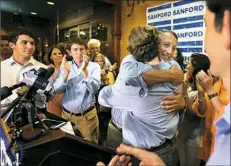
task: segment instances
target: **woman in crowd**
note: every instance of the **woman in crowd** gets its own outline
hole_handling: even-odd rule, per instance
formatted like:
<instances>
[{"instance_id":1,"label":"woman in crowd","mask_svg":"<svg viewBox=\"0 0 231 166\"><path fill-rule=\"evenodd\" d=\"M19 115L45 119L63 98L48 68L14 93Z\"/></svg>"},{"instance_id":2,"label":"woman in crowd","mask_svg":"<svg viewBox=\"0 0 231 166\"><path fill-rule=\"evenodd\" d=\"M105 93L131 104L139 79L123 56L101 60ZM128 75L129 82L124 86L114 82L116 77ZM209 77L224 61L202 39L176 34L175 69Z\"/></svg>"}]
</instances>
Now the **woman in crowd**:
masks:
<instances>
[{"instance_id":1,"label":"woman in crowd","mask_svg":"<svg viewBox=\"0 0 231 166\"><path fill-rule=\"evenodd\" d=\"M208 161L209 157L212 153L214 150L215 137L216 129L214 124L217 119L222 116L224 112L220 112L220 110L225 110L221 108L223 107L229 103L228 95L223 86L222 80L221 79L216 77L212 77L212 76L208 70L208 72L204 71L200 71L197 75L196 84L198 92L198 95L196 100L193 104L192 108L196 113L198 117L204 118L204 130L203 134L201 138L200 146L198 152L198 157L205 163Z\"/></svg>"},{"instance_id":2,"label":"woman in crowd","mask_svg":"<svg viewBox=\"0 0 231 166\"><path fill-rule=\"evenodd\" d=\"M114 84L115 81L114 74L106 68L106 66L105 59L103 55L99 53L96 53L98 54L94 57L93 61L99 64L101 68L101 82L102 82L101 86L110 85Z\"/></svg>"},{"instance_id":3,"label":"woman in crowd","mask_svg":"<svg viewBox=\"0 0 231 166\"><path fill-rule=\"evenodd\" d=\"M179 138L177 142L180 160L180 165L183 166L199 166L200 164L200 159L197 158L196 155L200 140L201 132L201 128L202 118L198 117L194 111L192 109L192 105L196 100L198 92L196 85L196 75L200 70L206 71L208 70L210 66L210 62L207 56L202 54L200 54L194 53L196 54L192 54L191 58L187 66L186 70L184 83L183 94L185 98L185 102L187 103L186 108L186 110L183 116L183 120L179 123L179 133L178 138Z\"/></svg>"},{"instance_id":4,"label":"woman in crowd","mask_svg":"<svg viewBox=\"0 0 231 166\"><path fill-rule=\"evenodd\" d=\"M60 66L62 62L62 59L64 55L64 50L57 46L52 46L49 51L48 54L48 59L49 67L54 67L55 69L55 71L51 78L51 82L57 77L58 71ZM62 107L61 102L63 95L63 93L59 94L55 94L50 100L47 105L47 111L61 117Z\"/></svg>"},{"instance_id":5,"label":"woman in crowd","mask_svg":"<svg viewBox=\"0 0 231 166\"><path fill-rule=\"evenodd\" d=\"M105 144L106 137L108 128L108 124L111 118L111 112L109 108L99 105L97 101L96 106L97 104L97 109L99 113L98 115L99 119L100 127L100 144ZM105 59L103 55L99 53L97 53L93 60L95 62L99 64L101 68L101 85L100 89L107 85L111 85L114 84L115 80L113 72L112 72L107 69ZM96 97L98 102L98 94Z\"/></svg>"}]
</instances>

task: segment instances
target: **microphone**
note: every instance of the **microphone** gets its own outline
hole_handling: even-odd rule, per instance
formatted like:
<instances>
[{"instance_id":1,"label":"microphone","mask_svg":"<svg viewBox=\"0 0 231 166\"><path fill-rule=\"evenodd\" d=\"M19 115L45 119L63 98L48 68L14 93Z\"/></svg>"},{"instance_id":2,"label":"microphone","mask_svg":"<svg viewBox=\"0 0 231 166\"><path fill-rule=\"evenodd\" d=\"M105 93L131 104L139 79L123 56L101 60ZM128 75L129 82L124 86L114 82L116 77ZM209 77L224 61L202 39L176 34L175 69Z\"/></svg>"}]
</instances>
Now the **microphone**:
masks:
<instances>
[{"instance_id":1,"label":"microphone","mask_svg":"<svg viewBox=\"0 0 231 166\"><path fill-rule=\"evenodd\" d=\"M47 79L49 79L53 74L55 70L55 68L53 67L51 67L47 69L47 72L44 78Z\"/></svg>"},{"instance_id":2,"label":"microphone","mask_svg":"<svg viewBox=\"0 0 231 166\"><path fill-rule=\"evenodd\" d=\"M29 99L33 97L38 89L45 90L49 82L48 80L53 74L55 70L53 67L51 67L47 69L41 68L39 68L37 72L37 76L35 75L36 76L29 79L34 80L32 84L29 84L30 86L24 97L25 99Z\"/></svg>"},{"instance_id":3,"label":"microphone","mask_svg":"<svg viewBox=\"0 0 231 166\"><path fill-rule=\"evenodd\" d=\"M22 81L10 87L5 86L5 87L0 88L0 97L1 101L10 96L11 95L13 90L23 86L29 86L28 88L28 92L29 90L31 92L32 90L35 91L38 89L46 90L45 89L48 83L48 80L54 72L54 68L52 67L51 67L47 69L40 67L37 71L33 69L27 72L24 77ZM26 91L24 88L21 93L20 89L18 93L20 95L22 95Z\"/></svg>"},{"instance_id":4,"label":"microphone","mask_svg":"<svg viewBox=\"0 0 231 166\"><path fill-rule=\"evenodd\" d=\"M36 73L38 76L45 77L45 76L47 73L47 69L40 67L37 71Z\"/></svg>"},{"instance_id":5,"label":"microphone","mask_svg":"<svg viewBox=\"0 0 231 166\"><path fill-rule=\"evenodd\" d=\"M69 55L70 56L66 56L66 60L68 61L72 61L73 59L73 57Z\"/></svg>"},{"instance_id":6,"label":"microphone","mask_svg":"<svg viewBox=\"0 0 231 166\"><path fill-rule=\"evenodd\" d=\"M5 86L1 88L0 89L0 97L1 101L10 96L11 94L12 96L12 92L13 90L26 85L29 84L31 84L31 80L30 83L27 81L26 81L25 77L27 77L27 75L31 75L31 73L37 73L38 75L42 75L46 74L47 70L46 72L46 69L42 68L38 69L38 70L37 72L34 68L28 71L23 74L24 76L24 77L23 81L16 84L10 87Z\"/></svg>"},{"instance_id":7,"label":"microphone","mask_svg":"<svg viewBox=\"0 0 231 166\"><path fill-rule=\"evenodd\" d=\"M25 85L27 85L23 82L20 82L10 87L5 86L1 88L0 89L0 97L1 101L10 96L11 94L12 96L12 92L13 90Z\"/></svg>"},{"instance_id":8,"label":"microphone","mask_svg":"<svg viewBox=\"0 0 231 166\"><path fill-rule=\"evenodd\" d=\"M20 96L24 95L29 89L29 87L25 85L23 86L19 89L17 90L17 94Z\"/></svg>"}]
</instances>

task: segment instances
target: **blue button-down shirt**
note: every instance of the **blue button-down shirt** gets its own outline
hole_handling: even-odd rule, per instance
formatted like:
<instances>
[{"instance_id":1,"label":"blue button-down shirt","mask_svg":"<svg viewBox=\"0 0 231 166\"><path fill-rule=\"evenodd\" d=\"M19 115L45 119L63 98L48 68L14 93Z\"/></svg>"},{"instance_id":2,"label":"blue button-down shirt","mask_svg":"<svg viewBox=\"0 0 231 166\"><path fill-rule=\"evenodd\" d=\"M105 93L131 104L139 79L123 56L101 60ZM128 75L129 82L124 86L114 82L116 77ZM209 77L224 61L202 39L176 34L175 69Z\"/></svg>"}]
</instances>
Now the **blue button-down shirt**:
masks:
<instances>
[{"instance_id":1,"label":"blue button-down shirt","mask_svg":"<svg viewBox=\"0 0 231 166\"><path fill-rule=\"evenodd\" d=\"M95 101L95 95L99 89L101 80L100 79L100 67L97 63L91 62L89 62L87 68L88 72L88 76L85 80L84 78L80 67L79 67L72 61L73 62L69 62L71 68L67 80L64 81L63 78L64 72L64 68L62 67L61 66L57 77L54 81L53 86L55 92L65 92L63 97L62 102L63 107L71 112L76 113L80 113L86 110L90 107L94 105Z\"/></svg>"},{"instance_id":2,"label":"blue button-down shirt","mask_svg":"<svg viewBox=\"0 0 231 166\"><path fill-rule=\"evenodd\" d=\"M115 83L118 88L120 87L120 82L122 81L124 84L124 86L126 81L127 83L125 84L130 84L130 82L139 82L139 78L140 79L138 76L140 75L144 72L150 69L151 69L151 67L150 65L146 65L143 63L137 61L132 55L127 55L123 60L120 66L120 71L122 71L126 70L126 72L119 72ZM122 128L122 112L121 110L116 108L112 108L111 111L112 120L118 127Z\"/></svg>"},{"instance_id":3,"label":"blue button-down shirt","mask_svg":"<svg viewBox=\"0 0 231 166\"><path fill-rule=\"evenodd\" d=\"M116 108L112 108L111 111L111 120L120 128L122 128L122 111L121 110Z\"/></svg>"},{"instance_id":4,"label":"blue button-down shirt","mask_svg":"<svg viewBox=\"0 0 231 166\"><path fill-rule=\"evenodd\" d=\"M175 135L179 118L177 113L165 114L163 109L161 109L160 104L164 96L171 95L175 87L169 82L156 84L148 88L140 75L151 68L160 69L169 69L171 65L162 61L160 64L152 66L138 62L135 59L132 55L128 55L130 56L125 57L121 65L119 74L115 84L111 86L106 87L102 89L99 95L99 103L108 107L114 108L121 109L122 113L122 120L123 136L124 142L133 146L144 148L149 148L153 146L158 146L164 142L166 138L171 139Z\"/></svg>"},{"instance_id":5,"label":"blue button-down shirt","mask_svg":"<svg viewBox=\"0 0 231 166\"><path fill-rule=\"evenodd\" d=\"M215 141L215 148L213 153L210 157L206 165L210 166L211 165L220 165L229 166L231 165L230 160L230 133L231 129L230 124L230 103L226 106L225 113L216 123L217 131Z\"/></svg>"}]
</instances>

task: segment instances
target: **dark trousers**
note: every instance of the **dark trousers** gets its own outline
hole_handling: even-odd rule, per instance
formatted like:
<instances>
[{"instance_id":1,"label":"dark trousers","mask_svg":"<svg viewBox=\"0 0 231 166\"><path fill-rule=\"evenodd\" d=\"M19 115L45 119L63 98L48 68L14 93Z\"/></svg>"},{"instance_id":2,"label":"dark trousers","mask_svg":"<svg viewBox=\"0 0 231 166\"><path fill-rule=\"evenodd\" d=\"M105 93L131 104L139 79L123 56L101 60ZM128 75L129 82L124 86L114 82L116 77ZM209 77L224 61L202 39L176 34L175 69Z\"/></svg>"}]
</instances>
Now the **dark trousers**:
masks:
<instances>
[{"instance_id":1,"label":"dark trousers","mask_svg":"<svg viewBox=\"0 0 231 166\"><path fill-rule=\"evenodd\" d=\"M110 148L116 149L122 142L123 141L122 132L120 131L115 127L114 126L111 122L110 120L108 127L107 136L106 142L106 146Z\"/></svg>"},{"instance_id":2,"label":"dark trousers","mask_svg":"<svg viewBox=\"0 0 231 166\"><path fill-rule=\"evenodd\" d=\"M171 144L167 145L167 146L156 151L148 150L148 151L156 153L163 161L166 165L167 166L178 166L178 153L176 147L176 142L174 139ZM133 166L139 166L140 161L137 159L133 157L132 160L132 162Z\"/></svg>"},{"instance_id":3,"label":"dark trousers","mask_svg":"<svg viewBox=\"0 0 231 166\"><path fill-rule=\"evenodd\" d=\"M99 129L100 133L99 144L104 145L105 145L107 135L108 125L111 118L111 112L100 112L98 113L99 123Z\"/></svg>"}]
</instances>

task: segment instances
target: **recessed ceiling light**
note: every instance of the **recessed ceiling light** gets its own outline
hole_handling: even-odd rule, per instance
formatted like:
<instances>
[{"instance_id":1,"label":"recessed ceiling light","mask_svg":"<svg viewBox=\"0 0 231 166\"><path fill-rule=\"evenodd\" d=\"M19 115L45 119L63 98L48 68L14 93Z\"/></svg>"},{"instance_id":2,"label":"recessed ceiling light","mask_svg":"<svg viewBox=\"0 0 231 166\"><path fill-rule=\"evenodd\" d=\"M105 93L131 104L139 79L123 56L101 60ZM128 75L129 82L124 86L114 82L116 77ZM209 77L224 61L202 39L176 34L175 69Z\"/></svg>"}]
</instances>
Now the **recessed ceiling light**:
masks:
<instances>
[{"instance_id":1,"label":"recessed ceiling light","mask_svg":"<svg viewBox=\"0 0 231 166\"><path fill-rule=\"evenodd\" d=\"M52 5L54 5L54 2L52 2L48 1L47 4Z\"/></svg>"},{"instance_id":2,"label":"recessed ceiling light","mask_svg":"<svg viewBox=\"0 0 231 166\"><path fill-rule=\"evenodd\" d=\"M18 13L14 13L14 15L18 15Z\"/></svg>"},{"instance_id":3,"label":"recessed ceiling light","mask_svg":"<svg viewBox=\"0 0 231 166\"><path fill-rule=\"evenodd\" d=\"M37 13L35 12L31 12L32 15L37 15Z\"/></svg>"}]
</instances>

